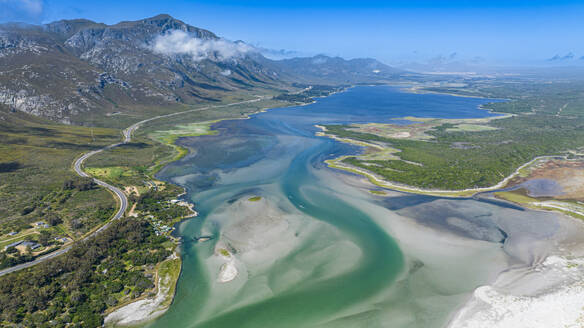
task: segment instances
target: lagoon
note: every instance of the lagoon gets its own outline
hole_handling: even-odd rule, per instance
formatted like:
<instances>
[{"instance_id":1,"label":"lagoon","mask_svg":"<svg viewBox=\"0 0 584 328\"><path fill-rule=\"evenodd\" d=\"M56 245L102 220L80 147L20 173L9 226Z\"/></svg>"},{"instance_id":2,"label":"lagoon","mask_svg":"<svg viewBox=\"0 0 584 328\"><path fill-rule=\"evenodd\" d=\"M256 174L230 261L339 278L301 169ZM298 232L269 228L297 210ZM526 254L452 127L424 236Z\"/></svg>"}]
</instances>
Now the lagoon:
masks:
<instances>
[{"instance_id":1,"label":"lagoon","mask_svg":"<svg viewBox=\"0 0 584 328\"><path fill-rule=\"evenodd\" d=\"M555 214L536 212L481 199L452 199L417 195L386 190L384 196L368 192L376 188L360 177L326 167L324 160L361 151L359 147L316 136L316 124L387 122L407 116L442 118L476 118L494 115L478 107L494 100L435 94L413 94L388 86L359 86L303 106L273 109L244 120L222 121L211 126L218 134L179 139L178 143L190 151L189 155L163 169L158 177L186 187L188 199L195 203L199 216L181 223L176 233L184 238L181 250L183 268L172 307L150 327L444 327L478 286L492 282L500 272L514 265L526 265L538 251L545 252L548 246L541 243L527 253L523 245L552 236L560 229ZM237 268L237 277L225 283L217 278L227 266ZM213 236L209 241L197 243L196 236Z\"/></svg>"}]
</instances>

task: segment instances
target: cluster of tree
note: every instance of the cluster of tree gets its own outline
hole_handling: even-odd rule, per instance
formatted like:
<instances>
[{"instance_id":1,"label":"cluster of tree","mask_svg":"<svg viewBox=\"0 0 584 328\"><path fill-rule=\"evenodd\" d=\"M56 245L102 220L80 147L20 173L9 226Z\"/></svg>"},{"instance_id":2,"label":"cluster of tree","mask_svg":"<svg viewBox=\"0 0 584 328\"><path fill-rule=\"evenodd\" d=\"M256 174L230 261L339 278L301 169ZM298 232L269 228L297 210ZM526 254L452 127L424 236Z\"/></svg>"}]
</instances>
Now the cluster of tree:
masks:
<instances>
[{"instance_id":1,"label":"cluster of tree","mask_svg":"<svg viewBox=\"0 0 584 328\"><path fill-rule=\"evenodd\" d=\"M276 100L291 102L306 103L310 103L315 100L314 99L304 94L291 94L285 93L274 97L275 101Z\"/></svg>"},{"instance_id":2,"label":"cluster of tree","mask_svg":"<svg viewBox=\"0 0 584 328\"><path fill-rule=\"evenodd\" d=\"M64 222L63 221L61 217L58 214L54 213L48 213L43 217L49 225L54 226L55 226Z\"/></svg>"},{"instance_id":3,"label":"cluster of tree","mask_svg":"<svg viewBox=\"0 0 584 328\"><path fill-rule=\"evenodd\" d=\"M116 304L118 299L123 295L137 297L145 291L153 287L153 281L143 273L142 265L157 263L169 255L170 251L163 246L167 238L155 236L152 227L144 220L130 218L115 223L96 237L77 244L64 256L60 256L31 268L0 277L0 320L8 323L19 324L26 327L46 327L50 321L50 327L98 327L102 325L102 314L105 309Z\"/></svg>"},{"instance_id":4,"label":"cluster of tree","mask_svg":"<svg viewBox=\"0 0 584 328\"><path fill-rule=\"evenodd\" d=\"M284 101L292 102L309 103L313 102L315 97L325 97L335 92L338 92L346 88L348 86L335 86L317 85L312 86L306 86L307 89L299 93L286 93L278 95L273 99Z\"/></svg>"},{"instance_id":5,"label":"cluster of tree","mask_svg":"<svg viewBox=\"0 0 584 328\"><path fill-rule=\"evenodd\" d=\"M181 218L189 214L188 208L171 204L168 201L176 195L176 191L157 190L159 191L149 191L141 194L137 199L137 203L136 210L143 212L148 212L163 221L168 222L174 221L178 218Z\"/></svg>"},{"instance_id":6,"label":"cluster of tree","mask_svg":"<svg viewBox=\"0 0 584 328\"><path fill-rule=\"evenodd\" d=\"M22 255L17 254L18 250L14 247L10 247L4 252L0 252L0 269L11 267L16 265L34 260L34 257L30 254L20 254Z\"/></svg>"},{"instance_id":7,"label":"cluster of tree","mask_svg":"<svg viewBox=\"0 0 584 328\"><path fill-rule=\"evenodd\" d=\"M68 179L64 182L63 187L64 190L72 190L74 189L79 191L83 191L90 190L96 188L96 183L91 178L87 177L77 177L79 178L72 179Z\"/></svg>"},{"instance_id":8,"label":"cluster of tree","mask_svg":"<svg viewBox=\"0 0 584 328\"><path fill-rule=\"evenodd\" d=\"M584 81L571 79L551 81L547 79L543 80L531 79L529 81L519 80L508 83L501 83L501 81L487 79L467 82L464 87L429 87L424 89L433 92L446 93L504 99L508 99L510 101L497 101L483 106L497 112L501 112L518 114L523 113L532 113L548 115L556 115L561 109L561 115L584 117L584 95L581 91L584 87Z\"/></svg>"},{"instance_id":9,"label":"cluster of tree","mask_svg":"<svg viewBox=\"0 0 584 328\"><path fill-rule=\"evenodd\" d=\"M15 171L22 167L22 165L18 162L13 161L11 162L0 162L0 173L5 173Z\"/></svg>"},{"instance_id":10,"label":"cluster of tree","mask_svg":"<svg viewBox=\"0 0 584 328\"><path fill-rule=\"evenodd\" d=\"M447 131L451 124L446 124L428 132L436 137L431 142L414 140L385 138L377 135L352 131L341 125L327 125L328 133L352 139L368 141L380 141L400 150L399 157L403 160L362 160L355 157L345 158L346 163L372 171L388 180L422 188L456 190L494 185L510 174L518 167L538 156L549 155L558 155L570 149L577 149L584 146L584 119L577 119L552 115L524 115L492 121L490 125L499 128L495 130L477 132ZM472 146L462 148L454 146L462 143Z\"/></svg>"}]
</instances>

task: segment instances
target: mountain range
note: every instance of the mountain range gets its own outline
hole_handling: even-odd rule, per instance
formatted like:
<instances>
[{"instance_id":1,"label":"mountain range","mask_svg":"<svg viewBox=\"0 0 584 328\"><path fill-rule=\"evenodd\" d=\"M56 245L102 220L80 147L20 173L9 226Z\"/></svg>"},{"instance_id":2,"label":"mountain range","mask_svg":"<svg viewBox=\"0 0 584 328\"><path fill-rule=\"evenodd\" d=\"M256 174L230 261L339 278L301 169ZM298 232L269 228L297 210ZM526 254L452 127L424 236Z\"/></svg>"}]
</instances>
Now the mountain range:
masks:
<instances>
[{"instance_id":1,"label":"mountain range","mask_svg":"<svg viewBox=\"0 0 584 328\"><path fill-rule=\"evenodd\" d=\"M405 72L387 66L374 59L357 59L349 60L321 55L313 57L278 60L267 59L253 47L241 41L232 42L219 37L210 31L192 26L166 15L109 25L82 19L59 21L43 25L7 24L0 25L0 106L65 123L82 124L83 114L104 115L126 106L143 106L144 108L176 104L192 104L218 101L226 94L258 88L287 90L292 83L349 84L386 82L401 77Z\"/></svg>"}]
</instances>

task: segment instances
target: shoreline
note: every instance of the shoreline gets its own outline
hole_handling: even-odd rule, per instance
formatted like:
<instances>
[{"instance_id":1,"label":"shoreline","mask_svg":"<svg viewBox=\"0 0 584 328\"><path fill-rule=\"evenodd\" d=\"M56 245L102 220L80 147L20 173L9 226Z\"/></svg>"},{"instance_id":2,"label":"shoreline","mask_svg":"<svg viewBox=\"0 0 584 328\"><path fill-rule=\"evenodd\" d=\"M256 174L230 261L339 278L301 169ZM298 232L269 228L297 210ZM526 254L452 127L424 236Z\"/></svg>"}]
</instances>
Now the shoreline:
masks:
<instances>
[{"instance_id":1,"label":"shoreline","mask_svg":"<svg viewBox=\"0 0 584 328\"><path fill-rule=\"evenodd\" d=\"M418 94L431 94L448 95L452 96L468 98L483 99L495 99L493 98L487 98L482 96L474 95L469 95L459 94L452 92L444 92L429 90L425 89L429 86L424 86L416 85L409 88L405 86L404 85L404 90L407 92ZM509 101L511 99L501 98L496 98L496 99Z\"/></svg>"},{"instance_id":2,"label":"shoreline","mask_svg":"<svg viewBox=\"0 0 584 328\"><path fill-rule=\"evenodd\" d=\"M386 180L367 170L342 163L344 159L356 156L354 155L344 155L333 159L324 160L328 167L359 175L365 178L374 185L386 189L402 192L423 195L451 198L466 198L475 197L484 193L495 193L502 192L508 187L508 183L516 177L521 175L523 170L537 164L540 161L544 161L556 159L567 159L567 156L553 155L549 155L539 156L520 166L515 171L495 185L489 187L475 188L471 188L460 190L447 190L427 189L419 188ZM502 197L496 197L497 199L504 200L516 205L534 210L559 213L569 216L576 219L584 219L584 205L578 206L565 201L557 200L526 202L520 202ZM371 147L379 149L385 149L377 145L346 138L340 138L333 135L329 135L324 132L317 132L316 136L327 137L340 142L348 143L363 147ZM323 126L315 125L317 127L326 130Z\"/></svg>"},{"instance_id":3,"label":"shoreline","mask_svg":"<svg viewBox=\"0 0 584 328\"><path fill-rule=\"evenodd\" d=\"M168 282L170 290L165 291L161 291L159 280L155 287L157 291L153 297L148 297L140 298L124 304L119 305L111 312L105 316L104 320L106 320L105 326L110 327L115 327L119 326L126 327L140 326L161 316L167 311L174 300L176 288L182 267L182 261L179 250L180 244L180 238L174 238L170 240L176 244L174 256L173 260L179 261L179 273ZM157 138L147 135L146 137L175 149L177 154L170 159L156 163L150 168L148 175L157 180L155 176L168 165L183 158L188 154L188 150L178 145L177 142L182 138L212 134L217 131L210 128L213 124L228 120L251 119L253 115L266 112L270 109L284 108L309 105L317 101L315 99L313 102L304 104L287 104L283 102L281 107L270 106L261 108L253 112L246 113L244 117L231 117L223 118L207 121L188 123L191 124L201 124L207 128L207 133L201 133L167 134ZM181 218L175 225L179 224L185 220L198 216L198 212L194 209L196 205L188 201L182 200L180 205L188 208L193 214ZM156 117L133 124L130 128L123 130L124 137L129 138L142 124L150 122L162 117ZM208 107L215 108L235 105L240 103L232 103L221 105ZM179 198L188 194L187 190L183 186L183 192L175 196ZM176 113L169 114L169 116L176 116L188 113L192 111L185 111ZM327 96L319 97L314 98L323 98L339 92L343 92L350 88L346 88L340 91L331 93ZM262 96L247 102L264 100ZM235 276L224 282L232 281L238 275L236 270ZM170 129L162 132L178 131ZM163 297L166 301L160 302ZM169 260L165 260L159 264L164 263ZM128 315L132 320L127 320ZM130 317L129 313L134 313Z\"/></svg>"},{"instance_id":4,"label":"shoreline","mask_svg":"<svg viewBox=\"0 0 584 328\"><path fill-rule=\"evenodd\" d=\"M333 159L324 160L328 167L346 171L363 176L376 186L392 190L424 195L439 196L455 198L470 197L474 196L479 193L490 192L505 188L509 181L519 175L522 170L532 165L541 160L563 158L567 156L549 155L539 156L534 158L530 161L520 166L512 173L495 185L489 187L473 188L458 190L425 189L389 181L382 178L367 170L349 165L340 163L345 159L356 155L343 155ZM321 137L326 137L340 142L347 143L363 147L370 147L382 150L385 148L378 145L348 138L342 138L335 135L326 134L327 131L325 127L320 125L314 125L321 130L314 135Z\"/></svg>"},{"instance_id":5,"label":"shoreline","mask_svg":"<svg viewBox=\"0 0 584 328\"><path fill-rule=\"evenodd\" d=\"M502 188L514 177L518 174L520 170L530 165L545 156L537 157L519 167L510 175L494 186L482 188L477 188L461 190L427 190L404 185L404 186L386 181L363 169L350 167L346 165L340 164L340 161L350 155L346 155L330 160L325 161L329 167L354 173L368 178L370 182L383 188L417 194L421 194L455 198L469 197L482 192L487 192ZM207 124L210 131L212 124L227 120L242 119L250 119L252 115L258 114L265 112L269 109L273 109L308 105L315 102L303 104L290 104L289 106L275 107L268 107L260 109L252 113L247 114L243 117L218 119L213 121L205 122L194 122ZM335 137L324 134L322 135L343 142L348 142L352 141L356 144L363 147L380 147L380 146L354 140L341 138L333 138ZM143 318L135 323L137 324L143 324L156 318L164 313L168 308L167 306L161 313L156 312L156 317ZM171 163L184 157L189 152L185 152L182 156L173 159L160 165L157 172ZM180 134L173 138L172 142L177 148L176 142L181 138L191 136L187 134L181 135ZM137 300L124 306L129 306L141 300ZM174 291L170 299L172 304L174 297ZM227 281L230 281L236 277L233 277ZM316 126L321 129L324 127Z\"/></svg>"},{"instance_id":6,"label":"shoreline","mask_svg":"<svg viewBox=\"0 0 584 328\"><path fill-rule=\"evenodd\" d=\"M513 178L518 175L520 170L536 162L539 158L548 156L540 156L535 158L519 167L511 174L495 185L490 187L471 188L460 190L450 190L428 189L419 188L386 180L377 176L372 172L359 168L339 163L343 160L354 155L344 155L333 159L324 161L328 167L334 168L363 176L376 186L392 190L417 194L455 198L471 197L479 193L494 191L502 188ZM383 85L399 88L403 92L417 94L439 94L457 97L462 97L482 99L491 99L478 96L469 96L450 93L436 92L425 90L423 86L393 85L388 83ZM348 138L341 138L335 135L326 134L327 130L323 125L314 125L321 130L314 135L321 137L327 137L342 142L357 145L363 147L370 147L384 150L385 148L378 145ZM517 114L497 112L483 106L487 104L482 104L477 108L497 116L479 118L459 119L457 120L466 120L478 122L509 118L516 116ZM407 116L403 118L396 118L396 120L402 119L422 122L426 120L431 120L437 118L427 118L409 117Z\"/></svg>"},{"instance_id":7,"label":"shoreline","mask_svg":"<svg viewBox=\"0 0 584 328\"><path fill-rule=\"evenodd\" d=\"M167 259L159 263L156 273L156 294L152 297L146 296L135 300L129 303L118 306L105 316L104 321L104 327L131 327L140 326L154 320L164 314L172 303L174 299L174 295L176 291L176 283L182 270L182 261L179 255L175 252ZM159 274L164 270L166 274Z\"/></svg>"},{"instance_id":8,"label":"shoreline","mask_svg":"<svg viewBox=\"0 0 584 328\"><path fill-rule=\"evenodd\" d=\"M478 287L460 307L451 313L446 328L543 328L554 327L559 323L564 327L581 327L584 321L584 312L581 307L584 301L584 249L574 236L555 235L548 242L559 244L556 250L549 253L544 251L529 262L519 266L513 265L508 269L498 274L496 279L488 285ZM538 156L520 166L511 174L492 187L458 190L431 190L393 183L377 176L368 170L340 163L344 159L353 155L346 155L325 161L329 167L353 173L364 177L374 185L392 190L417 194L454 198L465 198L496 191L507 187L513 178L521 176L522 172L539 163L555 159L569 159L566 155L552 155ZM563 226L572 226L573 229L582 230L582 219L584 219L584 207L579 201L577 205L559 200L551 200L526 203L495 196L495 197L531 210L559 213L558 223ZM384 148L364 142L326 134L326 128L316 125L322 131L315 134L362 147ZM515 116L510 114L505 117Z\"/></svg>"}]
</instances>

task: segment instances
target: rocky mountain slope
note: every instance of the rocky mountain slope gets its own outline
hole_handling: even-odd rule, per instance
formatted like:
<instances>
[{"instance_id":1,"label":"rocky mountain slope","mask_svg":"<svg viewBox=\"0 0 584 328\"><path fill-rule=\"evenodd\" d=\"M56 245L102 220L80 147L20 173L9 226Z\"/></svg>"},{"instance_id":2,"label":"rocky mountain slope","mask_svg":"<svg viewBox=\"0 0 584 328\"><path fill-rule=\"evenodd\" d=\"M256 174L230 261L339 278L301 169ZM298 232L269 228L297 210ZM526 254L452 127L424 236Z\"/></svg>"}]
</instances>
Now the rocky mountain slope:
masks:
<instances>
[{"instance_id":1,"label":"rocky mountain slope","mask_svg":"<svg viewBox=\"0 0 584 328\"><path fill-rule=\"evenodd\" d=\"M85 20L61 21L41 26L19 25L4 25L0 27L0 102L14 109L64 122L70 122L73 117L85 111L108 112L115 111L117 107L130 104L159 105L177 103L191 103L217 100L219 93L277 83L278 74L261 66L237 44L222 40L211 32L193 27L166 15L132 22L123 22L110 26ZM194 60L191 50L178 51L156 48L161 42L163 46L176 47L172 39L165 44L163 36L170 36L178 31L183 32L183 41L199 40L207 50ZM233 51L225 56L224 51Z\"/></svg>"},{"instance_id":2,"label":"rocky mountain slope","mask_svg":"<svg viewBox=\"0 0 584 328\"><path fill-rule=\"evenodd\" d=\"M217 101L229 93L257 88L279 89L293 82L334 84L377 81L390 79L401 73L372 59L347 60L322 56L274 61L265 58L252 47L242 42L231 42L221 38L209 31L188 25L167 15L161 15L151 18L108 25L85 20L64 20L40 26L17 24L0 24L0 103L15 111L20 111L66 123L83 124L88 115L96 116L116 113L129 106L146 108Z\"/></svg>"}]
</instances>

